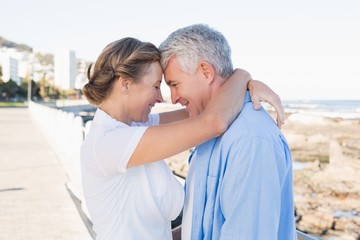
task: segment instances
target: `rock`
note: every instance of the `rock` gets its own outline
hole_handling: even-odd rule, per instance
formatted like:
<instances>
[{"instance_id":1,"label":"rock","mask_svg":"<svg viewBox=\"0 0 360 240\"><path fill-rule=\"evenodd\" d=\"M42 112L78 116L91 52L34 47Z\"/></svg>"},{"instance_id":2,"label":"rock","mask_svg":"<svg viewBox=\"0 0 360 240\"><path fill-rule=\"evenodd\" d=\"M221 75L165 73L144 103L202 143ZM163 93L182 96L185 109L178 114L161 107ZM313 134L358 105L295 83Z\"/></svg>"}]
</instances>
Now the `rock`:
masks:
<instances>
[{"instance_id":1,"label":"rock","mask_svg":"<svg viewBox=\"0 0 360 240\"><path fill-rule=\"evenodd\" d=\"M351 219L345 218L343 218L335 219L334 230L341 231L348 233L351 233L360 236L360 226L358 223L360 219L359 217L355 217Z\"/></svg>"},{"instance_id":2,"label":"rock","mask_svg":"<svg viewBox=\"0 0 360 240\"><path fill-rule=\"evenodd\" d=\"M332 228L334 224L334 219L330 213L326 213L318 211L312 211L302 215L301 214L301 219L298 224L297 227L301 230L305 232L309 232L317 234L324 234L327 230Z\"/></svg>"}]
</instances>

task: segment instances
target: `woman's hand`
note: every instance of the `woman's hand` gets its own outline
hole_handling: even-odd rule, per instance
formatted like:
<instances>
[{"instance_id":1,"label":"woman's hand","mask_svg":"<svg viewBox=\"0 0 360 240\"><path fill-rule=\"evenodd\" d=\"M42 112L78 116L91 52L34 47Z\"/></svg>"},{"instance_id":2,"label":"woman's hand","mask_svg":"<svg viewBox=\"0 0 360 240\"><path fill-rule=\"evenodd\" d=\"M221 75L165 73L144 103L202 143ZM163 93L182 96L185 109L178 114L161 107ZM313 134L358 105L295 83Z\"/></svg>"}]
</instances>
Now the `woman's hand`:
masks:
<instances>
[{"instance_id":1,"label":"woman's hand","mask_svg":"<svg viewBox=\"0 0 360 240\"><path fill-rule=\"evenodd\" d=\"M250 94L254 107L255 111L256 110L260 109L261 105L260 103L261 101L265 101L267 102L275 108L277 116L276 119L277 124L280 129L285 122L285 115L283 107L281 101L280 97L270 88L265 84L262 82L255 80L250 80L248 84L248 88L250 92Z\"/></svg>"}]
</instances>

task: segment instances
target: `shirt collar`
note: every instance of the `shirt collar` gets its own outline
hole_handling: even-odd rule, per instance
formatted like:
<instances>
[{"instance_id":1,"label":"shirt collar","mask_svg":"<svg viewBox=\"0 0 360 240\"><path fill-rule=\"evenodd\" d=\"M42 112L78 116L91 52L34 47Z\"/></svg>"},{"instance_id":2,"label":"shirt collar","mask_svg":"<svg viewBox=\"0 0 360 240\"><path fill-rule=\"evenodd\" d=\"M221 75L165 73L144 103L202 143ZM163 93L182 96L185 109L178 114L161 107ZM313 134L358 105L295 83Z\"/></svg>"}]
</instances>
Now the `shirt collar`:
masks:
<instances>
[{"instance_id":1,"label":"shirt collar","mask_svg":"<svg viewBox=\"0 0 360 240\"><path fill-rule=\"evenodd\" d=\"M251 102L250 92L247 90L245 97L244 104L246 103Z\"/></svg>"},{"instance_id":2,"label":"shirt collar","mask_svg":"<svg viewBox=\"0 0 360 240\"><path fill-rule=\"evenodd\" d=\"M110 115L106 113L106 112L99 108L97 108L93 121L94 122L98 124L106 126L112 128L125 127L129 127L129 126L122 122L118 121L110 116Z\"/></svg>"}]
</instances>

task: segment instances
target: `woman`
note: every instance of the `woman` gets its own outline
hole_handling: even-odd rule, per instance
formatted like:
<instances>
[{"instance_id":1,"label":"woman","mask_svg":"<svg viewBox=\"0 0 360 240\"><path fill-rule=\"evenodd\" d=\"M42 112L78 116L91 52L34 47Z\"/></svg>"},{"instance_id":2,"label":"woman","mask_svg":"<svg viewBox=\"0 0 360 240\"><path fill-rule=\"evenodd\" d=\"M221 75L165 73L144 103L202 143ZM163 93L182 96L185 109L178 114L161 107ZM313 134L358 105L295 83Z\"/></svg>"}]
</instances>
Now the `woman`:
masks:
<instances>
[{"instance_id":1,"label":"woman","mask_svg":"<svg viewBox=\"0 0 360 240\"><path fill-rule=\"evenodd\" d=\"M160 90L162 71L159 61L160 53L154 45L131 38L124 38L108 45L99 56L91 72L89 67L88 75L89 81L84 87L83 91L89 102L98 107L89 132L81 150L82 179L85 199L98 239L171 239L171 220L176 219L182 208L184 195L182 185L176 180L164 161L159 161L202 143L223 133L231 123L241 109L250 75L244 71L238 69L221 89L219 94L213 97L203 113L197 116L189 118L185 110L181 110L158 114L150 114L152 107L163 100ZM265 86L264 95L271 95L272 91ZM232 101L235 97L240 100Z\"/></svg>"}]
</instances>

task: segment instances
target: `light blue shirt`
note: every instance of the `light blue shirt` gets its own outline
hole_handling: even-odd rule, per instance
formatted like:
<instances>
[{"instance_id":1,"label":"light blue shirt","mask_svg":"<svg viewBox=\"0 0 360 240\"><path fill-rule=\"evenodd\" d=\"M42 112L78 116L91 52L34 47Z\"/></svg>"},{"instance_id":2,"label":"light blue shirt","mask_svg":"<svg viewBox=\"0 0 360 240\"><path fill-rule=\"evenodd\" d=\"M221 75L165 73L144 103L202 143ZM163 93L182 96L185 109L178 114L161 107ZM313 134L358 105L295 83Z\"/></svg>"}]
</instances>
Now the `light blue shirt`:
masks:
<instances>
[{"instance_id":1,"label":"light blue shirt","mask_svg":"<svg viewBox=\"0 0 360 240\"><path fill-rule=\"evenodd\" d=\"M284 240L296 239L296 233L294 215L292 169L292 159L288 145L284 137L269 114L263 109L255 111L250 99L249 93L247 93L244 106L240 114L226 132L221 136L211 140L197 147L190 158L191 162L188 179L195 182L185 182L187 186L193 184L194 188L193 195L192 221L191 225L191 239L195 240L206 239L220 239L271 240L275 239ZM189 188L186 187L186 199L189 195ZM185 204L184 211L191 206Z\"/></svg>"}]
</instances>

